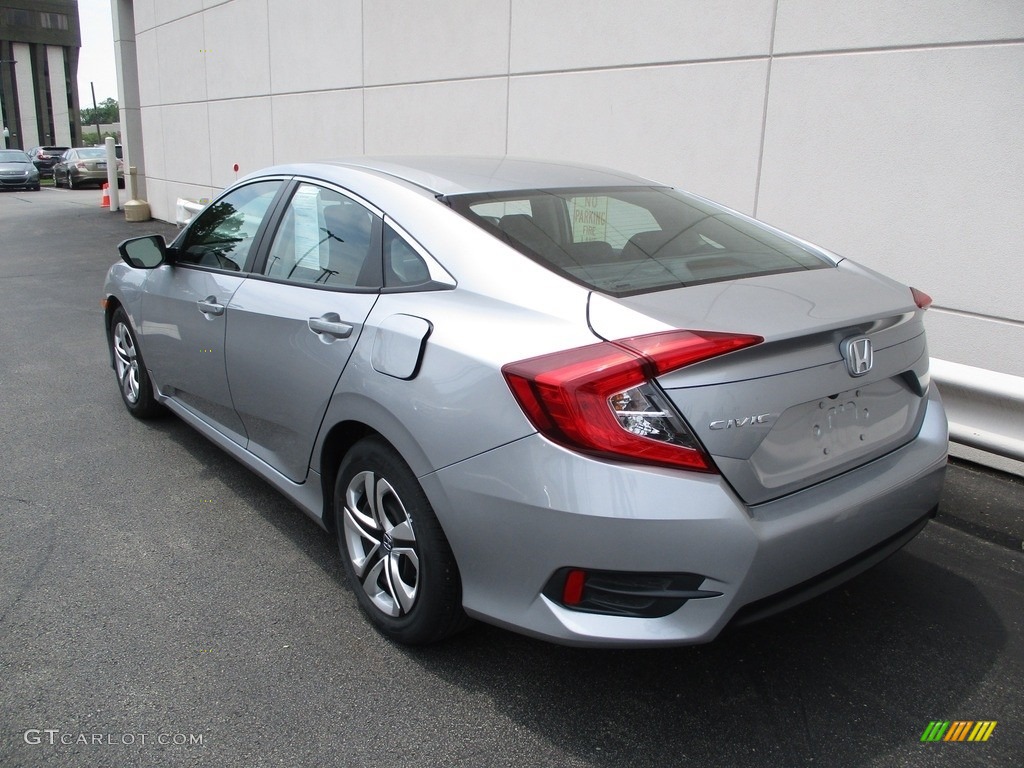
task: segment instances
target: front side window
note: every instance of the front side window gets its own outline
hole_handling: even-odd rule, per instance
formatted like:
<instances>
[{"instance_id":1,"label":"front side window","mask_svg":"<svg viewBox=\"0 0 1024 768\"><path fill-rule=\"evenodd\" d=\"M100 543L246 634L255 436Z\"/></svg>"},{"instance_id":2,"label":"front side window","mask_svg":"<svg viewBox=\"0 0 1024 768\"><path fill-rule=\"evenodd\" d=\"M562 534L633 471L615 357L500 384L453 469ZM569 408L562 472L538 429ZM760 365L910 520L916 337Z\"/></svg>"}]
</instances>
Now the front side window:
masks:
<instances>
[{"instance_id":1,"label":"front side window","mask_svg":"<svg viewBox=\"0 0 1024 768\"><path fill-rule=\"evenodd\" d=\"M333 190L303 183L296 189L276 233L263 272L267 277L339 288L373 287L378 284L379 262L379 247L373 248L375 215L359 203Z\"/></svg>"},{"instance_id":2,"label":"front side window","mask_svg":"<svg viewBox=\"0 0 1024 768\"><path fill-rule=\"evenodd\" d=\"M200 213L186 231L183 240L179 245L175 259L177 263L191 264L235 271L243 270L252 244L265 215L281 184L278 180L253 183L236 189L214 202Z\"/></svg>"},{"instance_id":3,"label":"front side window","mask_svg":"<svg viewBox=\"0 0 1024 768\"><path fill-rule=\"evenodd\" d=\"M702 283L831 266L825 257L799 243L716 205L669 188L651 187L627 187L572 190L533 190L453 196L446 200L454 209L542 265L589 288L617 297Z\"/></svg>"}]
</instances>

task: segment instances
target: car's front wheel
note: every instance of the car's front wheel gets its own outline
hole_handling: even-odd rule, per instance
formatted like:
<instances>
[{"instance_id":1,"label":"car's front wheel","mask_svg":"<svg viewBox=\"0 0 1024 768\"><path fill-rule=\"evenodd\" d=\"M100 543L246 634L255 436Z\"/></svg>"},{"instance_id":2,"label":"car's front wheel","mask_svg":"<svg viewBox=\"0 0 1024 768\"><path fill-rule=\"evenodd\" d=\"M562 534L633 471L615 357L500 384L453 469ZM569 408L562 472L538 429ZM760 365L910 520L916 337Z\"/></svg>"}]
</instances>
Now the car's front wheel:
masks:
<instances>
[{"instance_id":1,"label":"car's front wheel","mask_svg":"<svg viewBox=\"0 0 1024 768\"><path fill-rule=\"evenodd\" d=\"M141 356L135 336L126 313L122 308L117 308L111 319L111 340L114 362L114 366L121 395L127 409L137 418L147 419L162 413L162 408L154 396L151 382Z\"/></svg>"},{"instance_id":2,"label":"car's front wheel","mask_svg":"<svg viewBox=\"0 0 1024 768\"><path fill-rule=\"evenodd\" d=\"M457 632L468 623L461 604L461 582L454 556L427 498L410 468L384 440L372 436L361 441L349 451L338 472L334 498L338 541L344 568L362 609L383 634L400 643L418 645L439 641Z\"/></svg>"}]
</instances>

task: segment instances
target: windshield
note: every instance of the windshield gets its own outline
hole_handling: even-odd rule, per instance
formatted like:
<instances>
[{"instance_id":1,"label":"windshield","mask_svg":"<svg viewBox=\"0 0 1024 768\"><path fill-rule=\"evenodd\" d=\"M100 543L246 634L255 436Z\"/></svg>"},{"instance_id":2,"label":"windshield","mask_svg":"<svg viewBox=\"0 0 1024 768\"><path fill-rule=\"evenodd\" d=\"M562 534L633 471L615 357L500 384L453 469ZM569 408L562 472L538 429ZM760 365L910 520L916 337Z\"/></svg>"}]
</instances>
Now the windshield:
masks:
<instances>
[{"instance_id":1,"label":"windshield","mask_svg":"<svg viewBox=\"0 0 1024 768\"><path fill-rule=\"evenodd\" d=\"M26 153L22 151L6 150L0 150L0 162L29 163L30 159Z\"/></svg>"},{"instance_id":2,"label":"windshield","mask_svg":"<svg viewBox=\"0 0 1024 768\"><path fill-rule=\"evenodd\" d=\"M536 190L452 196L446 200L454 209L531 258L578 283L607 294L621 296L744 277L833 266L824 257L799 243L712 203L669 188L655 187L604 188Z\"/></svg>"}]
</instances>

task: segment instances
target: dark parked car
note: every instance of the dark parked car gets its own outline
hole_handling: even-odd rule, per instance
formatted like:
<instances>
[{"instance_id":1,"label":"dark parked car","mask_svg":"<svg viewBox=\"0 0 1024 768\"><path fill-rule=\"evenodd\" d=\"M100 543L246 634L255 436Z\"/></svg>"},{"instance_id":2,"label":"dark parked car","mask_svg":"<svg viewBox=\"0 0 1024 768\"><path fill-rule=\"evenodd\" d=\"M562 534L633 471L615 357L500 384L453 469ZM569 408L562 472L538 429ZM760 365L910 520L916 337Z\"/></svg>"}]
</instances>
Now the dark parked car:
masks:
<instances>
[{"instance_id":1,"label":"dark parked car","mask_svg":"<svg viewBox=\"0 0 1024 768\"><path fill-rule=\"evenodd\" d=\"M69 147L63 146L38 146L28 150L28 155L39 172L41 177L52 177L52 171L54 164L58 162L63 153L69 149Z\"/></svg>"},{"instance_id":2,"label":"dark parked car","mask_svg":"<svg viewBox=\"0 0 1024 768\"><path fill-rule=\"evenodd\" d=\"M27 154L20 150L0 150L0 187L40 190L39 173Z\"/></svg>"},{"instance_id":3,"label":"dark parked car","mask_svg":"<svg viewBox=\"0 0 1024 768\"><path fill-rule=\"evenodd\" d=\"M99 147L82 147L68 149L53 167L54 184L59 187L66 184L70 190L89 184L100 186L107 181L107 161L105 148ZM121 161L117 159L117 170L118 186L123 188L123 166Z\"/></svg>"}]
</instances>

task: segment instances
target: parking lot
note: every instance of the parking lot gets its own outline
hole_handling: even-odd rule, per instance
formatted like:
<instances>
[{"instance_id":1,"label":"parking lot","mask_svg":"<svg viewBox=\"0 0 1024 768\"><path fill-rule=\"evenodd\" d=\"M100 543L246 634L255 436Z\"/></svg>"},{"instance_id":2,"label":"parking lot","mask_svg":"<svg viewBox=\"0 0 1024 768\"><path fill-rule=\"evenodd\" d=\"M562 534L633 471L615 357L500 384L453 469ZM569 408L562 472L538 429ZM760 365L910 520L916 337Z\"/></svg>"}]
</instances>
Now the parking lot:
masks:
<instances>
[{"instance_id":1,"label":"parking lot","mask_svg":"<svg viewBox=\"0 0 1024 768\"><path fill-rule=\"evenodd\" d=\"M132 224L100 208L99 190L0 193L0 477L0 766L602 766L855 766L1016 765L1024 751L1024 610L1024 555L1019 547L1024 484L964 466L953 467L941 515L907 548L859 578L786 614L724 635L711 645L652 651L595 651L558 647L482 625L443 645L414 651L388 643L364 621L345 582L333 540L266 484L174 418L143 424L126 414L109 366L99 303L104 275L124 237L175 228L159 222ZM921 742L921 735L934 720L998 722L984 743Z\"/></svg>"}]
</instances>

